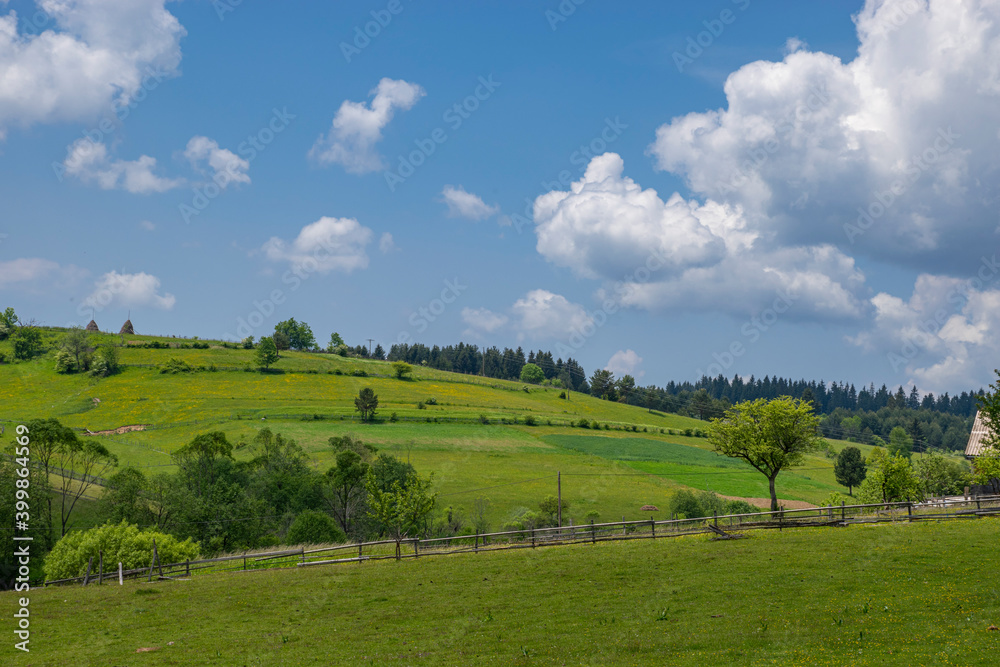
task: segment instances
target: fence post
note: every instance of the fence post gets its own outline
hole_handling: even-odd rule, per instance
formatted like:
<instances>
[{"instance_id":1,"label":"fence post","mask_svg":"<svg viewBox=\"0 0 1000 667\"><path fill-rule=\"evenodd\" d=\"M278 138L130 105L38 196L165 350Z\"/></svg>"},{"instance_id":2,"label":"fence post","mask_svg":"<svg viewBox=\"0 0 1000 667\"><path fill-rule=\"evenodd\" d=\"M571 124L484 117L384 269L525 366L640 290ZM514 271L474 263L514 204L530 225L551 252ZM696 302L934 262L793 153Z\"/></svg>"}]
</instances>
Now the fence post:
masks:
<instances>
[{"instance_id":1,"label":"fence post","mask_svg":"<svg viewBox=\"0 0 1000 667\"><path fill-rule=\"evenodd\" d=\"M99 549L99 585L103 585L103 551Z\"/></svg>"},{"instance_id":2,"label":"fence post","mask_svg":"<svg viewBox=\"0 0 1000 667\"><path fill-rule=\"evenodd\" d=\"M846 512L845 501L842 501L842 522L846 524Z\"/></svg>"},{"instance_id":3,"label":"fence post","mask_svg":"<svg viewBox=\"0 0 1000 667\"><path fill-rule=\"evenodd\" d=\"M474 551L478 553L479 543L479 536L478 529L475 535Z\"/></svg>"},{"instance_id":4,"label":"fence post","mask_svg":"<svg viewBox=\"0 0 1000 667\"><path fill-rule=\"evenodd\" d=\"M304 547L305 546L301 547L301 561L303 565L304 565L306 561L305 556L305 551Z\"/></svg>"},{"instance_id":5,"label":"fence post","mask_svg":"<svg viewBox=\"0 0 1000 667\"><path fill-rule=\"evenodd\" d=\"M535 530L533 526L531 529L531 538L532 548L535 548Z\"/></svg>"},{"instance_id":6,"label":"fence post","mask_svg":"<svg viewBox=\"0 0 1000 667\"><path fill-rule=\"evenodd\" d=\"M717 510L713 510L714 522L715 527L718 528L718 519Z\"/></svg>"},{"instance_id":7,"label":"fence post","mask_svg":"<svg viewBox=\"0 0 1000 667\"><path fill-rule=\"evenodd\" d=\"M85 575L83 584L84 586L88 585L93 559L91 555L88 562L87 571Z\"/></svg>"},{"instance_id":8,"label":"fence post","mask_svg":"<svg viewBox=\"0 0 1000 667\"><path fill-rule=\"evenodd\" d=\"M123 569L122 562L119 562L118 575L119 573L119 582L120 586L123 586Z\"/></svg>"},{"instance_id":9,"label":"fence post","mask_svg":"<svg viewBox=\"0 0 1000 667\"><path fill-rule=\"evenodd\" d=\"M783 528L783 507L780 507L779 510L779 518L778 516L779 524L779 533Z\"/></svg>"},{"instance_id":10,"label":"fence post","mask_svg":"<svg viewBox=\"0 0 1000 667\"><path fill-rule=\"evenodd\" d=\"M912 504L909 500L907 503L908 517L908 522L912 522Z\"/></svg>"},{"instance_id":11,"label":"fence post","mask_svg":"<svg viewBox=\"0 0 1000 667\"><path fill-rule=\"evenodd\" d=\"M590 526L592 540L592 544L596 544L596 537L593 519L591 519Z\"/></svg>"},{"instance_id":12,"label":"fence post","mask_svg":"<svg viewBox=\"0 0 1000 667\"><path fill-rule=\"evenodd\" d=\"M419 558L419 540L418 538L414 538L413 542L413 546L414 552L416 558Z\"/></svg>"},{"instance_id":13,"label":"fence post","mask_svg":"<svg viewBox=\"0 0 1000 667\"><path fill-rule=\"evenodd\" d=\"M651 535L654 540L656 536L655 533L655 522L652 518L651 521Z\"/></svg>"},{"instance_id":14,"label":"fence post","mask_svg":"<svg viewBox=\"0 0 1000 667\"><path fill-rule=\"evenodd\" d=\"M358 559L360 565L360 562L361 564L363 543L359 541L358 546Z\"/></svg>"},{"instance_id":15,"label":"fence post","mask_svg":"<svg viewBox=\"0 0 1000 667\"><path fill-rule=\"evenodd\" d=\"M623 514L622 521L623 527L623 531L622 533L624 537L627 534L626 531L626 518Z\"/></svg>"},{"instance_id":16,"label":"fence post","mask_svg":"<svg viewBox=\"0 0 1000 667\"><path fill-rule=\"evenodd\" d=\"M190 578L190 562L188 559L185 564L186 566L186 576Z\"/></svg>"}]
</instances>

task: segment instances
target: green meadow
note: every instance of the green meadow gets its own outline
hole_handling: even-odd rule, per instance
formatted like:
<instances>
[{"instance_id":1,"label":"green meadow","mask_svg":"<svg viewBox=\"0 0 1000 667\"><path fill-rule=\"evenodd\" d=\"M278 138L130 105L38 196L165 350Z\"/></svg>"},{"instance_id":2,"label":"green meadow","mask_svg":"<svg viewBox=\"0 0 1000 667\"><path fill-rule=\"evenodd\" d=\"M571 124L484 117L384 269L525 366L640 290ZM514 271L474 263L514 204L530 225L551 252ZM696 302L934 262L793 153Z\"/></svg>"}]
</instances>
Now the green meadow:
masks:
<instances>
[{"instance_id":1,"label":"green meadow","mask_svg":"<svg viewBox=\"0 0 1000 667\"><path fill-rule=\"evenodd\" d=\"M750 532L748 540L711 541L704 536L548 548L213 575L187 580L47 588L31 592L31 653L19 663L39 665L564 665L993 665L1000 647L1000 632L987 629L1000 623L1000 589L995 578L997 518L972 521ZM9 609L14 593L0 593Z\"/></svg>"},{"instance_id":2,"label":"green meadow","mask_svg":"<svg viewBox=\"0 0 1000 667\"><path fill-rule=\"evenodd\" d=\"M264 425L300 442L319 471L334 464L329 438L349 434L413 464L422 475L433 473L440 506L468 513L478 498L489 500L488 519L494 527L557 491L557 474L561 474L563 497L571 504L567 518L579 522L592 510L606 520L643 518L640 506L663 504L674 488L708 489L724 495L760 498L768 495L765 478L745 464L716 455L705 438L682 435L706 430L706 421L606 401L563 390L416 367L410 380L395 379L387 362L294 351L284 352L273 373L250 371L252 351L222 347L218 342L128 335L130 345L121 350L125 371L105 379L56 374L52 352L26 363L0 365L0 417L9 425L35 418L55 417L71 427L100 431L143 424L145 430L99 437L121 461L151 474L172 469L171 454L201 432L220 430L237 446L236 457L251 456L246 445ZM839 487L833 476L832 459L818 452L798 468L782 473L778 480L779 498L821 504ZM362 387L371 387L380 399L377 424L360 423L352 401ZM209 344L209 349L145 349L133 345L154 340L176 345ZM193 372L161 373L159 367L173 358L188 364ZM90 516L84 505L72 522L75 527L89 526ZM582 418L601 429L579 427ZM121 339L102 334L93 341ZM53 341L60 332L50 330L45 333Z\"/></svg>"}]
</instances>

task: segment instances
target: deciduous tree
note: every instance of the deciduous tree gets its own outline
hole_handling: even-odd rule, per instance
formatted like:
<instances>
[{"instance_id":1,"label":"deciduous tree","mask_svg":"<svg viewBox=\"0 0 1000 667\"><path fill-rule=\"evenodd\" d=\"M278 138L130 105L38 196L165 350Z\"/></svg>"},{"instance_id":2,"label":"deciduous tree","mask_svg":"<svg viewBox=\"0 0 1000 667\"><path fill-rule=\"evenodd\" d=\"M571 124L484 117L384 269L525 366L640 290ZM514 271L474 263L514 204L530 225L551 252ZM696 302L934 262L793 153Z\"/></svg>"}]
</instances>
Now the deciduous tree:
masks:
<instances>
[{"instance_id":1,"label":"deciduous tree","mask_svg":"<svg viewBox=\"0 0 1000 667\"><path fill-rule=\"evenodd\" d=\"M811 405L786 396L771 400L761 399L740 403L727 410L723 417L713 419L709 428L710 438L717 452L735 458L742 459L768 478L772 511L776 511L778 507L775 484L776 477L782 470L800 463L805 453L817 447L822 439L817 435L818 419L813 413Z\"/></svg>"}]
</instances>

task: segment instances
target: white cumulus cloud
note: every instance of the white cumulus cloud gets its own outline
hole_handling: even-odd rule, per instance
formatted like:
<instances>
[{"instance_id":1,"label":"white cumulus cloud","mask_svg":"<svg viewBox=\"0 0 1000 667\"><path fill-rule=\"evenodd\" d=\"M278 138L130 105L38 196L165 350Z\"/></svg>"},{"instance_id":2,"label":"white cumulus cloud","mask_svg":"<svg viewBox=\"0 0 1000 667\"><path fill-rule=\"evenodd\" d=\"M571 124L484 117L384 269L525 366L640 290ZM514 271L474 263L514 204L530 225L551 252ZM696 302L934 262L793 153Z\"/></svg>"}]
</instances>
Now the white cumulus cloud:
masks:
<instances>
[{"instance_id":1,"label":"white cumulus cloud","mask_svg":"<svg viewBox=\"0 0 1000 667\"><path fill-rule=\"evenodd\" d=\"M198 171L203 171L206 164L212 171L211 178L223 189L232 183L250 184L250 178L247 173L249 169L249 162L226 149L222 149L216 141L204 136L195 136L190 139L184 152L184 156L188 159L194 169Z\"/></svg>"},{"instance_id":2,"label":"white cumulus cloud","mask_svg":"<svg viewBox=\"0 0 1000 667\"><path fill-rule=\"evenodd\" d=\"M0 136L8 125L27 126L37 123L88 120L139 99L144 95L143 86L152 87L164 79L176 75L181 58L180 40L186 33L175 17L165 9L166 0L36 0L37 11L26 5L25 11L36 17L39 12L48 19L41 31L20 32L17 25L24 20L13 10L0 17Z\"/></svg>"},{"instance_id":3,"label":"white cumulus cloud","mask_svg":"<svg viewBox=\"0 0 1000 667\"><path fill-rule=\"evenodd\" d=\"M176 297L170 293L160 294L160 278L143 272L130 274L112 271L105 274L98 279L91 294L82 301L81 308L90 308L101 309L111 306L147 306L165 310L171 310L176 303Z\"/></svg>"},{"instance_id":4,"label":"white cumulus cloud","mask_svg":"<svg viewBox=\"0 0 1000 667\"><path fill-rule=\"evenodd\" d=\"M610 371L617 377L621 377L627 374L639 379L643 377L645 373L638 368L644 360L634 350L628 349L617 351L609 360L604 369Z\"/></svg>"},{"instance_id":5,"label":"white cumulus cloud","mask_svg":"<svg viewBox=\"0 0 1000 667\"><path fill-rule=\"evenodd\" d=\"M882 292L871 299L876 313L872 324L850 341L880 357L885 372L907 377L905 384L914 384L924 391L943 392L957 388L984 387L996 378L993 372L1000 358L1000 267L995 257L983 259L976 278L963 280L947 276L920 274L908 301Z\"/></svg>"},{"instance_id":6,"label":"white cumulus cloud","mask_svg":"<svg viewBox=\"0 0 1000 667\"><path fill-rule=\"evenodd\" d=\"M556 265L569 268L579 276L605 281L601 296L615 299L622 305L657 310L669 308L726 312L742 316L756 313L782 295L795 302L788 315L797 319L852 319L861 316L867 306L864 278L852 259L830 245L776 247L745 217L742 208L709 200L703 204L685 199L675 193L665 202L654 189L644 189L623 174L623 162L617 154L609 153L593 158L581 180L572 183L569 191L554 191L536 198L534 209L538 252Z\"/></svg>"},{"instance_id":7,"label":"white cumulus cloud","mask_svg":"<svg viewBox=\"0 0 1000 667\"><path fill-rule=\"evenodd\" d=\"M401 80L383 78L369 94L374 96L370 104L345 100L335 115L329 133L319 137L308 154L322 164L336 163L342 165L348 172L361 174L383 169L383 161L375 146L382 138L382 131L392 119L396 110L407 111L426 93L421 86Z\"/></svg>"},{"instance_id":8,"label":"white cumulus cloud","mask_svg":"<svg viewBox=\"0 0 1000 667\"><path fill-rule=\"evenodd\" d=\"M997 132L1000 104L1000 4L994 0L869 0L854 18L860 43L857 57L848 62L794 42L781 62L755 61L730 74L725 83L726 108L678 116L660 127L649 150L659 168L683 177L694 194L742 210L750 225L775 243L787 246L831 244L877 259L927 270L954 271L976 261L976 249L985 241L996 244L996 206L1000 198L1000 153Z\"/></svg>"},{"instance_id":9,"label":"white cumulus cloud","mask_svg":"<svg viewBox=\"0 0 1000 667\"><path fill-rule=\"evenodd\" d=\"M529 292L513 304L511 311L514 317L512 324L520 337L566 340L573 334L593 324L593 320L581 305L571 302L561 295L542 289L537 289Z\"/></svg>"},{"instance_id":10,"label":"white cumulus cloud","mask_svg":"<svg viewBox=\"0 0 1000 667\"><path fill-rule=\"evenodd\" d=\"M379 242L379 249L384 255L398 249L394 241L393 234L386 232L381 235Z\"/></svg>"},{"instance_id":11,"label":"white cumulus cloud","mask_svg":"<svg viewBox=\"0 0 1000 667\"><path fill-rule=\"evenodd\" d=\"M171 179L154 174L157 164L156 158L144 155L133 162L110 157L104 143L95 142L88 138L82 138L69 145L67 155L62 165L66 173L77 178L86 183L95 183L101 188L107 190L124 190L134 194L145 194L168 191L183 184L183 179Z\"/></svg>"},{"instance_id":12,"label":"white cumulus cloud","mask_svg":"<svg viewBox=\"0 0 1000 667\"><path fill-rule=\"evenodd\" d=\"M366 249L373 239L373 231L362 225L355 219L323 217L317 221L303 227L296 238L289 242L274 236L261 247L268 260L279 262L288 262L295 271L310 273L315 271L324 274L333 271L351 272L355 270L367 268L369 261Z\"/></svg>"}]
</instances>

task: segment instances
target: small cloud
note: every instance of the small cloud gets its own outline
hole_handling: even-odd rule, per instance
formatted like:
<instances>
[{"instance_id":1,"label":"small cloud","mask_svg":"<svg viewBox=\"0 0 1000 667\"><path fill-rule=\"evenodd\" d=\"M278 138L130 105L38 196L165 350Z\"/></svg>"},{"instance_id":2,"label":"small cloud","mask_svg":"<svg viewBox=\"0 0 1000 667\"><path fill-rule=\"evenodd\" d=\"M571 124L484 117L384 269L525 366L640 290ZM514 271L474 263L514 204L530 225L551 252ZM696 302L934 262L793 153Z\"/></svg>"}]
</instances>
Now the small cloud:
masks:
<instances>
[{"instance_id":1,"label":"small cloud","mask_svg":"<svg viewBox=\"0 0 1000 667\"><path fill-rule=\"evenodd\" d=\"M635 351L629 349L627 350L620 350L613 355L609 360L604 369L612 372L615 376L620 377L627 374L632 376L637 379L641 378L646 373L638 369L643 360Z\"/></svg>"},{"instance_id":2,"label":"small cloud","mask_svg":"<svg viewBox=\"0 0 1000 667\"><path fill-rule=\"evenodd\" d=\"M593 320L581 305L570 302L563 296L542 289L538 289L530 292L513 304L512 311L517 318L515 326L520 337L545 338L564 340L575 332L581 331L584 327L593 325Z\"/></svg>"},{"instance_id":3,"label":"small cloud","mask_svg":"<svg viewBox=\"0 0 1000 667\"><path fill-rule=\"evenodd\" d=\"M324 165L339 163L350 173L362 174L383 169L383 160L374 147L382 138L382 131L392 119L396 110L408 111L426 93L421 86L404 81L383 78L369 94L374 96L370 104L345 100L334 117L329 134L318 137L308 156Z\"/></svg>"},{"instance_id":4,"label":"small cloud","mask_svg":"<svg viewBox=\"0 0 1000 667\"><path fill-rule=\"evenodd\" d=\"M319 220L303 227L297 237L290 243L274 236L264 244L261 249L270 261L288 261L294 269L308 272L317 271L323 274L336 270L348 273L354 270L367 268L369 259L364 248L372 241L373 231L359 224L356 219L323 217Z\"/></svg>"},{"instance_id":5,"label":"small cloud","mask_svg":"<svg viewBox=\"0 0 1000 667\"><path fill-rule=\"evenodd\" d=\"M156 229L156 225L152 222L147 220L144 220L139 223L140 227L146 231L152 232Z\"/></svg>"},{"instance_id":6,"label":"small cloud","mask_svg":"<svg viewBox=\"0 0 1000 667\"><path fill-rule=\"evenodd\" d=\"M463 322L471 328L466 331L471 334L488 333L493 333L508 323L509 318L502 314L497 313L485 308L471 309L473 308L463 308L461 315Z\"/></svg>"},{"instance_id":7,"label":"small cloud","mask_svg":"<svg viewBox=\"0 0 1000 667\"><path fill-rule=\"evenodd\" d=\"M161 282L157 277L143 272L130 274L112 271L103 275L96 281L94 290L82 303L82 307L103 309L112 305L123 306L149 306L165 310L173 309L177 298L170 293L159 294Z\"/></svg>"},{"instance_id":8,"label":"small cloud","mask_svg":"<svg viewBox=\"0 0 1000 667\"><path fill-rule=\"evenodd\" d=\"M460 184L457 188L447 184L442 191L442 200L448 207L448 217L457 217L475 221L487 219L500 211L496 204L492 206L486 204L478 195L467 192Z\"/></svg>"},{"instance_id":9,"label":"small cloud","mask_svg":"<svg viewBox=\"0 0 1000 667\"><path fill-rule=\"evenodd\" d=\"M808 44L799 38L795 36L788 38L784 46L784 51L785 55L791 54L808 48Z\"/></svg>"},{"instance_id":10,"label":"small cloud","mask_svg":"<svg viewBox=\"0 0 1000 667\"><path fill-rule=\"evenodd\" d=\"M75 177L86 183L95 182L103 190L124 190L134 194L162 193L183 185L183 179L171 179L158 176L153 172L157 164L156 158L144 155L132 162L109 157L106 146L102 143L95 142L88 138L80 138L68 147L67 155L62 165L66 173Z\"/></svg>"},{"instance_id":11,"label":"small cloud","mask_svg":"<svg viewBox=\"0 0 1000 667\"><path fill-rule=\"evenodd\" d=\"M247 173L249 169L249 161L241 158L229 150L220 148L218 142L203 136L195 136L190 139L184 152L184 156L188 159L194 169L204 174L205 163L213 172L211 177L222 189L233 183L240 183L249 184L251 180Z\"/></svg>"},{"instance_id":12,"label":"small cloud","mask_svg":"<svg viewBox=\"0 0 1000 667\"><path fill-rule=\"evenodd\" d=\"M391 233L386 232L381 235L379 242L379 249L384 255L398 249L394 242L393 237Z\"/></svg>"}]
</instances>

